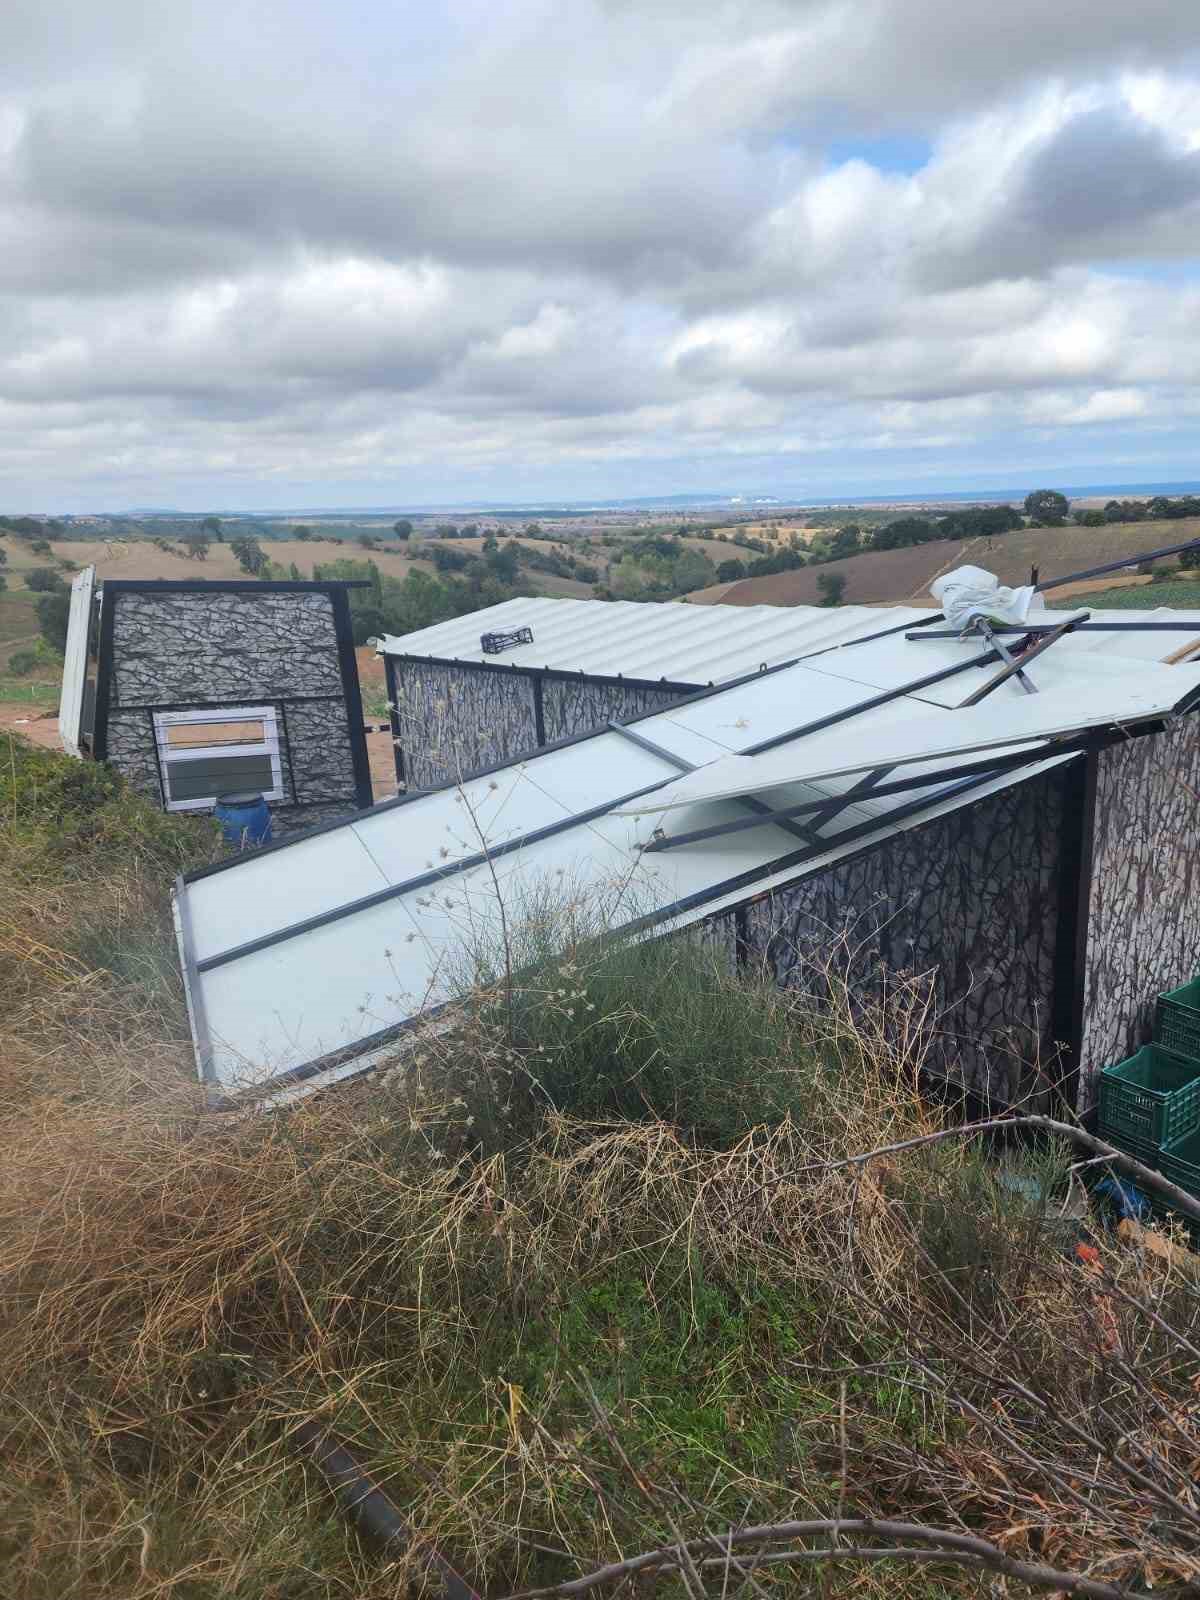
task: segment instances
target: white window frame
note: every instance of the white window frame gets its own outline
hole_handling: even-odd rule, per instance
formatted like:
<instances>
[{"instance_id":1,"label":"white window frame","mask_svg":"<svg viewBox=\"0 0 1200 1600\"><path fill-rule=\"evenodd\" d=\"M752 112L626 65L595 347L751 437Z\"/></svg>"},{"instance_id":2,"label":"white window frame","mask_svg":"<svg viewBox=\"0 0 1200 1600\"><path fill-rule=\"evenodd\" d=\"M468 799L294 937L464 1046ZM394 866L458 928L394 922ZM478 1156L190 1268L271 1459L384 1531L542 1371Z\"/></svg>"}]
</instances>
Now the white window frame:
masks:
<instances>
[{"instance_id":1,"label":"white window frame","mask_svg":"<svg viewBox=\"0 0 1200 1600\"><path fill-rule=\"evenodd\" d=\"M276 708L272 705L261 706L208 708L194 710L154 712L154 728L162 779L163 801L166 811L210 810L216 803L216 795L188 800L170 800L167 773L168 765L191 760L266 754L270 759L273 787L262 794L265 800L285 800ZM262 721L265 736L263 742L241 745L222 744L179 747L170 745L168 733L173 726L229 722Z\"/></svg>"}]
</instances>

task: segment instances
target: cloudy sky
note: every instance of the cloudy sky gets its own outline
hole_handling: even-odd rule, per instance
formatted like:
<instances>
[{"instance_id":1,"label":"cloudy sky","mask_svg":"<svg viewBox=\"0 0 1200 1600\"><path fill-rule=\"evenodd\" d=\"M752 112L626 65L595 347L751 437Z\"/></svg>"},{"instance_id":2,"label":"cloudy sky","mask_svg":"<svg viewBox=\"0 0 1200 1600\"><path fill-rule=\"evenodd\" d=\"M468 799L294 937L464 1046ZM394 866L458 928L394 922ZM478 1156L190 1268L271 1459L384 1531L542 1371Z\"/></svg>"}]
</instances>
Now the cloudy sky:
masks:
<instances>
[{"instance_id":1,"label":"cloudy sky","mask_svg":"<svg viewBox=\"0 0 1200 1600\"><path fill-rule=\"evenodd\" d=\"M1193 0L440 0L6 0L0 11L0 509L358 505L723 491L809 495L1200 478L1200 37Z\"/></svg>"}]
</instances>

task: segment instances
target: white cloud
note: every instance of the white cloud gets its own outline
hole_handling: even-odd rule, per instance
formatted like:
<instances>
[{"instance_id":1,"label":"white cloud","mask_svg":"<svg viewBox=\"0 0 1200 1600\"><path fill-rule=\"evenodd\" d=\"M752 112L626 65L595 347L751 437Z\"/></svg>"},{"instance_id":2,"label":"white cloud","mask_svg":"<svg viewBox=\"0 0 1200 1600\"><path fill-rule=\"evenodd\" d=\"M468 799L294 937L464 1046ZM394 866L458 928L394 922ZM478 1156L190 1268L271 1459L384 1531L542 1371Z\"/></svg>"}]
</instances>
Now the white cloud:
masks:
<instances>
[{"instance_id":1,"label":"white cloud","mask_svg":"<svg viewBox=\"0 0 1200 1600\"><path fill-rule=\"evenodd\" d=\"M728 0L698 12L673 0L509 0L399 9L378 0L264 0L257 6L138 0L9 0L0 38L0 502L357 498L722 487L728 474L803 483L806 469L864 477L928 473L934 456L981 481L1095 439L1096 459L1188 464L1196 445L1195 373L1200 369L1200 100L1194 22L1177 0L1036 0Z\"/></svg>"}]
</instances>

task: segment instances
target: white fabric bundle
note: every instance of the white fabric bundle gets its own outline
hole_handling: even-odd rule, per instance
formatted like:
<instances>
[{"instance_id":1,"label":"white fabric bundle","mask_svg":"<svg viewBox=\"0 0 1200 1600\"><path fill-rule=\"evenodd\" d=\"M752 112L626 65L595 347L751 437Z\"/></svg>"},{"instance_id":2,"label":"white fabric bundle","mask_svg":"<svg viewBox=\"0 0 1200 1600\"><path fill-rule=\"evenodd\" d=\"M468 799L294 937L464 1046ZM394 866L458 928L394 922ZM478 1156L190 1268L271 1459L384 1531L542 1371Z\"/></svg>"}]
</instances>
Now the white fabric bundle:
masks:
<instances>
[{"instance_id":1,"label":"white fabric bundle","mask_svg":"<svg viewBox=\"0 0 1200 1600\"><path fill-rule=\"evenodd\" d=\"M1014 588L1001 586L995 575L975 566L965 565L933 581L929 590L941 606L946 619L954 627L965 628L977 617L1001 624L1024 624L1031 610L1045 610L1045 604L1041 595L1030 585Z\"/></svg>"}]
</instances>

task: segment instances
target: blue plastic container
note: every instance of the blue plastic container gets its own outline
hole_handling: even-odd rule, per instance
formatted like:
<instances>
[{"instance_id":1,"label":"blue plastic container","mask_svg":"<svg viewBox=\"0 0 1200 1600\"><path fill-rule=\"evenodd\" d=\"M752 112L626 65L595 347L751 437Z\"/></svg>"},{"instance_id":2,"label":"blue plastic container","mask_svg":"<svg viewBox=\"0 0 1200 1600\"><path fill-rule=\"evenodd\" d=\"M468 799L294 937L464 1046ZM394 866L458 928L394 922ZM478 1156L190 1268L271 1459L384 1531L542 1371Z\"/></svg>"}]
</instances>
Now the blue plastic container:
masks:
<instances>
[{"instance_id":1,"label":"blue plastic container","mask_svg":"<svg viewBox=\"0 0 1200 1600\"><path fill-rule=\"evenodd\" d=\"M221 825L224 838L229 844L242 849L261 846L272 841L272 824L270 811L261 793L250 791L224 794L217 796L214 814Z\"/></svg>"}]
</instances>

